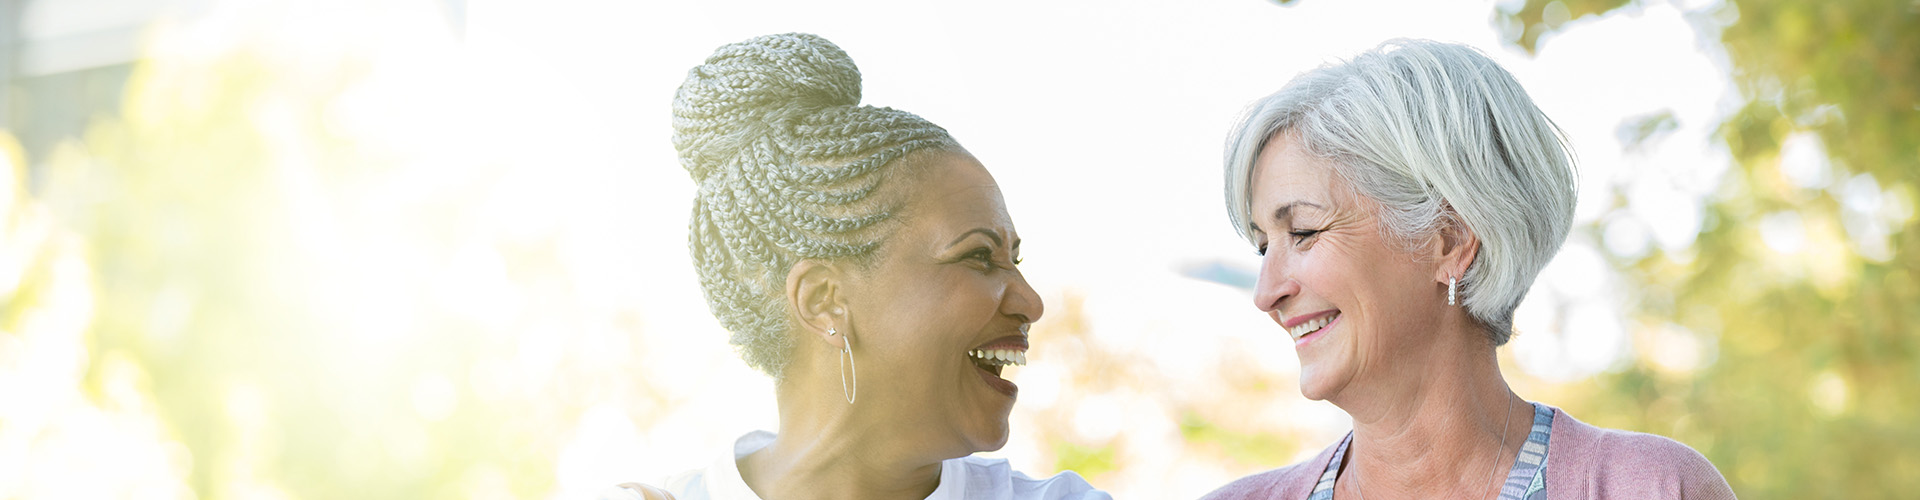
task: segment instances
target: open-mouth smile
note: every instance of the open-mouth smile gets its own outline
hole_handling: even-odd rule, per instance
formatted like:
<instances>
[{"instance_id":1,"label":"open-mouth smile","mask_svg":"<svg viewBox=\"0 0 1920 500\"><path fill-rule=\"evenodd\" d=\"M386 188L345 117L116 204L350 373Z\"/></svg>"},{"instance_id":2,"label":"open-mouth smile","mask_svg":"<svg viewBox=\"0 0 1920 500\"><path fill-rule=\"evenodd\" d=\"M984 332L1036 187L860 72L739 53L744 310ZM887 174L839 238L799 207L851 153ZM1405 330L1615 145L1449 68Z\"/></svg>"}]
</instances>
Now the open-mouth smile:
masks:
<instances>
[{"instance_id":1,"label":"open-mouth smile","mask_svg":"<svg viewBox=\"0 0 1920 500\"><path fill-rule=\"evenodd\" d=\"M995 340L977 347L967 352L968 359L973 363L982 379L990 387L1010 397L1016 396L1018 389L1016 385L1001 377L1005 366L1012 365L1027 365L1026 352L1029 347L1024 336L1015 335Z\"/></svg>"}]
</instances>

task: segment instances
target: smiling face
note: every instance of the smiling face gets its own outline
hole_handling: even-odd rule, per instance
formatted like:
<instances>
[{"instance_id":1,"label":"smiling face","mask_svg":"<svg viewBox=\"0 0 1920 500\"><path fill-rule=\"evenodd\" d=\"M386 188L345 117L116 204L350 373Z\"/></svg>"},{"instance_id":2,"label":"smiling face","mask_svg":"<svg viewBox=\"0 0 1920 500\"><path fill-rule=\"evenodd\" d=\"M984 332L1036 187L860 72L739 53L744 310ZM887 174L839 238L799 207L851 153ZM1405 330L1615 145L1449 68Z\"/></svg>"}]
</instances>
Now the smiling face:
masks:
<instances>
[{"instance_id":1,"label":"smiling face","mask_svg":"<svg viewBox=\"0 0 1920 500\"><path fill-rule=\"evenodd\" d=\"M1300 382L1303 395L1314 400L1332 399L1348 388L1413 374L1409 360L1415 360L1434 339L1434 324L1421 318L1436 318L1444 302L1434 300L1436 263L1385 239L1371 204L1359 197L1334 171L1332 161L1307 153L1293 133L1281 132L1261 152L1250 174L1250 209L1262 258L1254 305L1268 314L1293 338L1301 366Z\"/></svg>"},{"instance_id":2,"label":"smiling face","mask_svg":"<svg viewBox=\"0 0 1920 500\"><path fill-rule=\"evenodd\" d=\"M964 152L926 151L912 182L902 186L906 202L895 216L901 223L866 269L853 275L846 288L848 312L860 374L859 400L860 412L883 412L883 421L898 426L903 438L925 443L947 458L1002 447L1008 436L1007 420L1018 389L999 375L1001 365L1026 359L1026 325L1041 318L1042 302L1017 268L1019 240L995 181L978 161Z\"/></svg>"}]
</instances>

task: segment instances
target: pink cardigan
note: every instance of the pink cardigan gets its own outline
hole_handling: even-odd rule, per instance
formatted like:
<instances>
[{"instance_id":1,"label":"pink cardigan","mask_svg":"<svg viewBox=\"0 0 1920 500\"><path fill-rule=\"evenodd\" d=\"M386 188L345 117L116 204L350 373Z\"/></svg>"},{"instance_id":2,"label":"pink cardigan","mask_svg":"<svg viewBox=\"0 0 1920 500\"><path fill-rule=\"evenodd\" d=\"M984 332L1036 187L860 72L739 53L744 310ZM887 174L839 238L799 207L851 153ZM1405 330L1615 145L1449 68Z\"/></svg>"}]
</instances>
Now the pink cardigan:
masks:
<instances>
[{"instance_id":1,"label":"pink cardigan","mask_svg":"<svg viewBox=\"0 0 1920 500\"><path fill-rule=\"evenodd\" d=\"M1609 499L1735 499L1734 495L1725 479L1706 458L1686 445L1662 436L1595 427L1575 419L1562 410L1548 406L1554 410L1554 422L1548 446L1546 478L1546 492L1548 500ZM1273 499L1278 500L1305 500L1327 467L1338 442L1308 461L1245 477L1230 483L1204 496L1203 500Z\"/></svg>"}]
</instances>

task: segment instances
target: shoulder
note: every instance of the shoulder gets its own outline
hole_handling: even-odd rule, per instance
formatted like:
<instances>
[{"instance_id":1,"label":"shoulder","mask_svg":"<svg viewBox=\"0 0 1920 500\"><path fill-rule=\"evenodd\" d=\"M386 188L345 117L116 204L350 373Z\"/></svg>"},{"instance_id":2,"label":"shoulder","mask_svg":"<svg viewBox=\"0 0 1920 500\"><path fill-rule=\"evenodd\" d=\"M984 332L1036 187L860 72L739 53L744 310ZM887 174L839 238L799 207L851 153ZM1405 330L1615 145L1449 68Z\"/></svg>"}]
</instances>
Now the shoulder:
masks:
<instances>
[{"instance_id":1,"label":"shoulder","mask_svg":"<svg viewBox=\"0 0 1920 500\"><path fill-rule=\"evenodd\" d=\"M669 494L678 500L758 499L744 481L737 468L738 459L770 444L776 435L766 431L751 431L737 438L721 452L714 455L713 460L703 467L688 469L668 476L654 484L661 493ZM603 493L603 500L635 500L621 490L634 491L630 488L620 488ZM659 496L650 497L634 492L640 499L651 500Z\"/></svg>"},{"instance_id":2,"label":"shoulder","mask_svg":"<svg viewBox=\"0 0 1920 500\"><path fill-rule=\"evenodd\" d=\"M599 500L682 500L678 497L674 496L662 489L639 483L626 483L603 490L595 499Z\"/></svg>"},{"instance_id":3,"label":"shoulder","mask_svg":"<svg viewBox=\"0 0 1920 500\"><path fill-rule=\"evenodd\" d=\"M689 500L708 497L703 484L708 471L704 469L691 469L669 476L661 482L661 487L673 495L679 500Z\"/></svg>"},{"instance_id":4,"label":"shoulder","mask_svg":"<svg viewBox=\"0 0 1920 500\"><path fill-rule=\"evenodd\" d=\"M704 500L710 497L704 486L705 469L694 469L681 472L667 477L656 486L644 483L625 483L604 489L596 496L596 500L654 500L664 498L671 498L675 500Z\"/></svg>"},{"instance_id":5,"label":"shoulder","mask_svg":"<svg viewBox=\"0 0 1920 500\"><path fill-rule=\"evenodd\" d=\"M1609 497L1730 499L1735 497L1725 479L1708 459L1691 447L1664 436L1630 431L1595 427L1580 421L1556 408L1553 432L1549 442L1547 483L1549 487L1568 486L1593 498Z\"/></svg>"},{"instance_id":6,"label":"shoulder","mask_svg":"<svg viewBox=\"0 0 1920 500\"><path fill-rule=\"evenodd\" d=\"M1074 471L1064 471L1048 477L1035 478L1015 470L1003 459L969 456L951 460L953 464L961 468L968 484L968 498L988 497L1021 500L1112 500L1110 495L1093 487Z\"/></svg>"},{"instance_id":7,"label":"shoulder","mask_svg":"<svg viewBox=\"0 0 1920 500\"><path fill-rule=\"evenodd\" d=\"M1337 442L1312 458L1295 464L1243 477L1227 484L1203 496L1202 500L1272 499L1306 499L1325 470L1339 444Z\"/></svg>"},{"instance_id":8,"label":"shoulder","mask_svg":"<svg viewBox=\"0 0 1920 500\"><path fill-rule=\"evenodd\" d=\"M647 500L639 490L622 485L609 487L601 491L594 498L597 500Z\"/></svg>"}]
</instances>

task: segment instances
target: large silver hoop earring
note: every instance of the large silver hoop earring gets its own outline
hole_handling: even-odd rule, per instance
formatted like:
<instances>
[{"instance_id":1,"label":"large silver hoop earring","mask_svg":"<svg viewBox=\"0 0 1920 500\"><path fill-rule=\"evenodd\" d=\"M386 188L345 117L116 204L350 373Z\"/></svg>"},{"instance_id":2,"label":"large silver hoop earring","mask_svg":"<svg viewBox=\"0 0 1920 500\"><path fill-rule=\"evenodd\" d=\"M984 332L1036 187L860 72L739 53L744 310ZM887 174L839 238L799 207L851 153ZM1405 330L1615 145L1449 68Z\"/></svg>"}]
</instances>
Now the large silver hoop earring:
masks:
<instances>
[{"instance_id":1,"label":"large silver hoop earring","mask_svg":"<svg viewBox=\"0 0 1920 500\"><path fill-rule=\"evenodd\" d=\"M840 374L843 387L843 394L851 405L855 402L857 395L857 367L851 356L851 341L850 337L843 336L843 355ZM848 379L848 371L853 372L853 380L850 386ZM837 334L837 330L830 328L828 332L830 336Z\"/></svg>"},{"instance_id":2,"label":"large silver hoop earring","mask_svg":"<svg viewBox=\"0 0 1920 500\"><path fill-rule=\"evenodd\" d=\"M1447 304L1451 306L1457 304L1456 298L1457 282L1456 278L1452 276L1449 276L1447 294Z\"/></svg>"}]
</instances>

